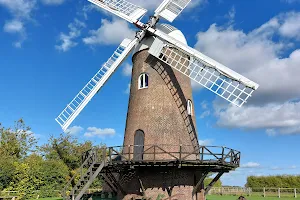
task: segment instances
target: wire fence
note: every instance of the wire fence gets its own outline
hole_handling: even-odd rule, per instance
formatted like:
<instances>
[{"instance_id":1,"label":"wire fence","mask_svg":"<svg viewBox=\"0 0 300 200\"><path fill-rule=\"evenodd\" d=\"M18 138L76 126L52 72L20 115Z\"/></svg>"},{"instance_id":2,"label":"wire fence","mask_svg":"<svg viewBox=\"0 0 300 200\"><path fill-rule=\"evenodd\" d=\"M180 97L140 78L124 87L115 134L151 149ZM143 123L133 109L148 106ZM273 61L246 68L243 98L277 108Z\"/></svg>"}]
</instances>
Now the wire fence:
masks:
<instances>
[{"instance_id":1,"label":"wire fence","mask_svg":"<svg viewBox=\"0 0 300 200\"><path fill-rule=\"evenodd\" d=\"M251 196L270 197L275 197L279 198L286 197L295 198L299 197L300 199L300 188L252 188L234 187L215 187L210 190L208 194L211 195L224 195L237 196L241 195L246 196Z\"/></svg>"}]
</instances>

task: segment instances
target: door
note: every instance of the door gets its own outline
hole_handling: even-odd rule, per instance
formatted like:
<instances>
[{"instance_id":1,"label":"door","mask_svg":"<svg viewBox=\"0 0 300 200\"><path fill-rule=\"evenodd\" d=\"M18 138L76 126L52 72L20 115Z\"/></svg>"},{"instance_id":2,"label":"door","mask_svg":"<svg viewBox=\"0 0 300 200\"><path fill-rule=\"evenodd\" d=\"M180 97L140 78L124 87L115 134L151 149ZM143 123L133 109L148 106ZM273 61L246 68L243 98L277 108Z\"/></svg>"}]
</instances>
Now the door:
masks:
<instances>
[{"instance_id":1,"label":"door","mask_svg":"<svg viewBox=\"0 0 300 200\"><path fill-rule=\"evenodd\" d=\"M135 132L134 141L134 160L143 160L144 143L144 132L142 130L138 130Z\"/></svg>"}]
</instances>

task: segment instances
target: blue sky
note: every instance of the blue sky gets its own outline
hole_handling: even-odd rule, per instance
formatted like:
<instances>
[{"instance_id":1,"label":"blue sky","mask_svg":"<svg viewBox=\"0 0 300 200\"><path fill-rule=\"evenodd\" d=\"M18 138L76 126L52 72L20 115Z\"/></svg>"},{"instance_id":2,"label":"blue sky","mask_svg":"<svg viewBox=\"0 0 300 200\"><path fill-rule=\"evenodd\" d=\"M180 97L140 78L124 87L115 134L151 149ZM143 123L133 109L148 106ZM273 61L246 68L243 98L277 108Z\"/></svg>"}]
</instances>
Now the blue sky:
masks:
<instances>
[{"instance_id":1,"label":"blue sky","mask_svg":"<svg viewBox=\"0 0 300 200\"><path fill-rule=\"evenodd\" d=\"M233 107L211 93L200 88L194 87L194 101L199 139L202 144L226 146L242 151L242 167L223 177L223 183L230 185L244 185L248 175L290 174L300 174L300 162L297 158L300 151L299 143L300 137L300 80L298 76L300 72L300 0L251 0L246 1L234 0L192 0L192 3L173 24L185 34L188 44L260 84L260 87L248 104L241 108ZM11 126L14 121L22 117L39 139L40 145L46 142L50 135L59 135L62 131L54 119L67 104L96 72L109 57L124 37L134 37L134 27L92 6L88 1L54 0L0 0L0 70L0 122L5 126ZM122 144L128 103L128 87L130 80L131 59L128 59L88 105L71 126L70 131L81 140L93 140L96 144L105 143L110 146ZM132 0L136 4L143 6L151 11L159 5L160 0L146 1Z\"/></svg>"}]
</instances>

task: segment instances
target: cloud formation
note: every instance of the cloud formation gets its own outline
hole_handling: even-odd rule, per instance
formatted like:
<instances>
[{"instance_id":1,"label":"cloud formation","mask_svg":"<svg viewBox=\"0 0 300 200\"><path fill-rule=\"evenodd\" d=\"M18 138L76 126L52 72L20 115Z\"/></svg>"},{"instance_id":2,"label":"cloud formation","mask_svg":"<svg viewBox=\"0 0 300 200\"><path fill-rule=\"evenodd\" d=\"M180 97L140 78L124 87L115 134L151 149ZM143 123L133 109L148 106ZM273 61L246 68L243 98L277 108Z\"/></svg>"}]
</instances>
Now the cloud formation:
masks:
<instances>
[{"instance_id":1,"label":"cloud formation","mask_svg":"<svg viewBox=\"0 0 300 200\"><path fill-rule=\"evenodd\" d=\"M86 133L83 135L86 137L98 137L102 138L108 136L113 136L117 133L116 132L115 130L111 128L107 128L103 129L94 127L88 127Z\"/></svg>"},{"instance_id":2,"label":"cloud formation","mask_svg":"<svg viewBox=\"0 0 300 200\"><path fill-rule=\"evenodd\" d=\"M132 65L128 64L130 63L125 63L123 66L122 72L124 76L131 76L132 72Z\"/></svg>"},{"instance_id":3,"label":"cloud formation","mask_svg":"<svg viewBox=\"0 0 300 200\"><path fill-rule=\"evenodd\" d=\"M259 163L253 162L249 162L247 163L243 164L242 163L241 168L257 168L261 166Z\"/></svg>"},{"instance_id":4,"label":"cloud formation","mask_svg":"<svg viewBox=\"0 0 300 200\"><path fill-rule=\"evenodd\" d=\"M209 146L213 144L214 140L212 139L207 139L203 140L198 140L199 145L202 146Z\"/></svg>"},{"instance_id":5,"label":"cloud formation","mask_svg":"<svg viewBox=\"0 0 300 200\"><path fill-rule=\"evenodd\" d=\"M102 19L100 28L96 30L90 30L89 33L90 36L83 38L83 42L87 45L117 45L121 43L123 39L128 38L134 39L135 34L134 30L130 29L129 25L125 20L119 19L115 19L115 18L111 21L106 19Z\"/></svg>"},{"instance_id":6,"label":"cloud formation","mask_svg":"<svg viewBox=\"0 0 300 200\"><path fill-rule=\"evenodd\" d=\"M300 13L294 12L291 12L278 15L259 27L247 33L241 30L237 30L232 25L225 27L212 24L207 31L197 33L197 42L195 47L204 53L254 81L260 84L260 88L243 108L236 108L227 104L216 107L218 103L225 104L220 100L215 101L215 112L218 119L218 126L234 128L265 129L270 133L291 134L300 133L300 119L299 115L300 111L299 103L295 100L300 99L300 79L298 78L300 71L300 49L295 48L295 44L299 41L300 33L299 29L300 25L295 23L300 20ZM280 38L275 40L274 38Z\"/></svg>"},{"instance_id":7,"label":"cloud formation","mask_svg":"<svg viewBox=\"0 0 300 200\"><path fill-rule=\"evenodd\" d=\"M66 131L66 133L73 135L77 135L78 134L84 130L81 126L71 126L73 127L69 127Z\"/></svg>"},{"instance_id":8,"label":"cloud formation","mask_svg":"<svg viewBox=\"0 0 300 200\"><path fill-rule=\"evenodd\" d=\"M14 47L20 48L27 37L26 34L25 24L29 21L31 20L31 16L33 11L36 7L37 0L0 0L0 6L1 6L7 9L10 13L12 17L13 18L5 22L3 29L4 32L14 34L18 34L19 36L18 40L13 43Z\"/></svg>"},{"instance_id":9,"label":"cloud formation","mask_svg":"<svg viewBox=\"0 0 300 200\"><path fill-rule=\"evenodd\" d=\"M66 1L64 0L42 0L41 2L46 5L59 5L64 3Z\"/></svg>"},{"instance_id":10,"label":"cloud formation","mask_svg":"<svg viewBox=\"0 0 300 200\"><path fill-rule=\"evenodd\" d=\"M81 30L86 27L85 23L75 18L73 22L68 25L69 30L68 34L64 33L60 33L59 39L60 43L60 44L55 46L56 49L60 51L65 52L76 46L77 46L78 43L75 40L79 37L81 36Z\"/></svg>"}]
</instances>

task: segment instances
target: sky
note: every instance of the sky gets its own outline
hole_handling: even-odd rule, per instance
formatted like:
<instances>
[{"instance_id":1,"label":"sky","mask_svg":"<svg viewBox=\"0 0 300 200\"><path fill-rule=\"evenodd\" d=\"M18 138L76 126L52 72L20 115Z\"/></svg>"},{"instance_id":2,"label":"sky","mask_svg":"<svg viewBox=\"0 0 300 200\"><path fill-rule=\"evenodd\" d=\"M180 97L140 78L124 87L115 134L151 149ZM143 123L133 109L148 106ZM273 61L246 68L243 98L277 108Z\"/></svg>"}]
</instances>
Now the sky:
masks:
<instances>
[{"instance_id":1,"label":"sky","mask_svg":"<svg viewBox=\"0 0 300 200\"><path fill-rule=\"evenodd\" d=\"M246 105L241 108L233 106L206 90L193 84L194 107L196 114L197 128L200 145L210 145L225 146L242 151L241 168L223 176L222 180L225 185L233 185L244 186L247 176L252 175L300 174L299 146L300 134L300 60L300 0L192 0L191 5L171 24L183 32L187 39L189 45L258 83L260 87ZM57 116L98 70L125 37L133 38L136 30L132 25L97 8L85 0L0 0L0 120L3 126L8 127L13 125L14 121L23 118L32 129L40 144L46 143L51 135L58 136L62 131L60 127L54 120ZM81 141L90 140L97 144L104 143L110 146L122 145L129 97L129 87L132 63L130 57L122 65L67 130ZM131 0L131 2L148 9L149 16L162 0L144 1L140 0ZM146 22L148 18L144 17L142 21Z\"/></svg>"}]
</instances>

